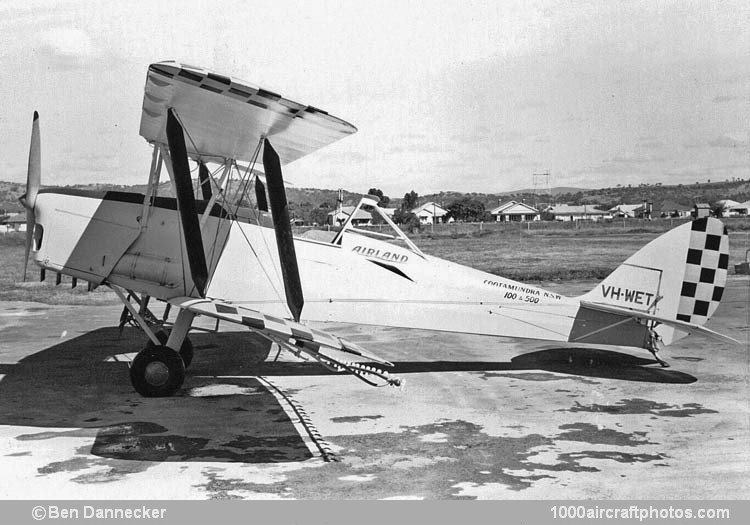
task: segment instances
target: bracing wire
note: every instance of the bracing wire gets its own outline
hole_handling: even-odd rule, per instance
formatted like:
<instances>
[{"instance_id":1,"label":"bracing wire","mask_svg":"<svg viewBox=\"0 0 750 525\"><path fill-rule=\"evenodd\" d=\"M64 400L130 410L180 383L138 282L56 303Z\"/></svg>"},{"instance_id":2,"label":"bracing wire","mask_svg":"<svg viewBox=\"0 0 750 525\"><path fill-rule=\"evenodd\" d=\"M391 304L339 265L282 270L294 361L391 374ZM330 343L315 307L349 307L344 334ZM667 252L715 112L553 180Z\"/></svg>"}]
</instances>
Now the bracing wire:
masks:
<instances>
[{"instance_id":1,"label":"bracing wire","mask_svg":"<svg viewBox=\"0 0 750 525\"><path fill-rule=\"evenodd\" d=\"M232 160L234 167L240 175L240 179L237 190L234 197L235 203L234 210L231 220L236 221L241 204L242 198L246 196L247 188L256 175L254 169L256 163L265 137L261 137L252 158L252 162L247 167L244 174L242 174L235 160ZM268 281L281 304L285 305L289 311L290 315L292 314L284 298L274 282L284 281L279 273L279 269L274 265L274 273L277 280L272 279L262 262L259 256L243 229L238 227L247 245L251 250ZM198 156L201 157L198 149L187 128L183 123L178 113L174 111L175 115ZM211 259L213 259L219 234L219 228L217 228L211 252ZM265 236L261 234L264 246L267 252L272 258L272 254L267 242ZM224 204L227 206L232 206L222 191L220 194ZM256 224L260 227L259 214L255 214ZM228 177L231 182L231 170ZM213 178L213 173L209 181Z\"/></svg>"}]
</instances>

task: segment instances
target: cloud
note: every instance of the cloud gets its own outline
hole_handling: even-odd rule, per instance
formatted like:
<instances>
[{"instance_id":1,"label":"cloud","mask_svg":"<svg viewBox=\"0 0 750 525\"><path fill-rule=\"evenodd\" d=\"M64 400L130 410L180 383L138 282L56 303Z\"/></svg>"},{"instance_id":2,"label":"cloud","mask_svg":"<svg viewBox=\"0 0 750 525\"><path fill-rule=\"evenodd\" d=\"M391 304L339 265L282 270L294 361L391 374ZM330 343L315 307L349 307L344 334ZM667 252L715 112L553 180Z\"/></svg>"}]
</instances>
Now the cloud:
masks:
<instances>
[{"instance_id":1,"label":"cloud","mask_svg":"<svg viewBox=\"0 0 750 525\"><path fill-rule=\"evenodd\" d=\"M518 153L511 153L493 152L491 157L498 160L518 160L527 159L526 155Z\"/></svg>"},{"instance_id":2,"label":"cloud","mask_svg":"<svg viewBox=\"0 0 750 525\"><path fill-rule=\"evenodd\" d=\"M39 36L40 46L39 50L41 55L52 63L52 65L60 69L79 69L98 56L98 51L90 38L84 31L74 28L57 27L43 31Z\"/></svg>"},{"instance_id":3,"label":"cloud","mask_svg":"<svg viewBox=\"0 0 750 525\"><path fill-rule=\"evenodd\" d=\"M400 141L408 142L415 141L422 141L426 139L427 135L420 133L403 133L397 136Z\"/></svg>"},{"instance_id":4,"label":"cloud","mask_svg":"<svg viewBox=\"0 0 750 525\"><path fill-rule=\"evenodd\" d=\"M464 144L474 144L486 140L492 132L487 126L481 125L480 126L476 126L467 132L455 134L450 137L450 140Z\"/></svg>"},{"instance_id":5,"label":"cloud","mask_svg":"<svg viewBox=\"0 0 750 525\"><path fill-rule=\"evenodd\" d=\"M357 164L362 163L368 160L368 157L361 153L356 151L347 150L341 151L334 151L330 150L319 155L320 158L324 158L336 162L347 164Z\"/></svg>"},{"instance_id":6,"label":"cloud","mask_svg":"<svg viewBox=\"0 0 750 525\"><path fill-rule=\"evenodd\" d=\"M630 155L628 156L617 156L608 161L613 163L632 164L643 164L655 162L661 162L667 159L663 157L655 157L651 155L646 155L642 156L638 155Z\"/></svg>"},{"instance_id":7,"label":"cloud","mask_svg":"<svg viewBox=\"0 0 750 525\"><path fill-rule=\"evenodd\" d=\"M420 143L422 144L413 144L392 146L386 151L391 154L408 152L409 153L442 153L447 151L447 149L436 144Z\"/></svg>"},{"instance_id":8,"label":"cloud","mask_svg":"<svg viewBox=\"0 0 750 525\"><path fill-rule=\"evenodd\" d=\"M450 137L450 141L459 143L464 144L474 144L480 142L486 138L486 136L478 134L472 133L467 134L455 134Z\"/></svg>"},{"instance_id":9,"label":"cloud","mask_svg":"<svg viewBox=\"0 0 750 525\"><path fill-rule=\"evenodd\" d=\"M587 122L591 119L584 117L579 117L577 116L569 115L567 116L560 121L563 123L582 123Z\"/></svg>"},{"instance_id":10,"label":"cloud","mask_svg":"<svg viewBox=\"0 0 750 525\"><path fill-rule=\"evenodd\" d=\"M739 97L731 95L720 95L713 98L712 102L717 103L724 103L739 100Z\"/></svg>"},{"instance_id":11,"label":"cloud","mask_svg":"<svg viewBox=\"0 0 750 525\"><path fill-rule=\"evenodd\" d=\"M725 134L709 142L709 145L716 148L734 148L748 145L748 134L744 132L738 132L736 133L731 133Z\"/></svg>"},{"instance_id":12,"label":"cloud","mask_svg":"<svg viewBox=\"0 0 750 525\"><path fill-rule=\"evenodd\" d=\"M658 140L652 139L651 140L645 139L640 139L636 146L638 148L653 149L657 149L663 147L664 143Z\"/></svg>"},{"instance_id":13,"label":"cloud","mask_svg":"<svg viewBox=\"0 0 750 525\"><path fill-rule=\"evenodd\" d=\"M547 107L547 103L543 101L539 100L528 99L518 103L516 107L519 110L543 109L543 108Z\"/></svg>"}]
</instances>

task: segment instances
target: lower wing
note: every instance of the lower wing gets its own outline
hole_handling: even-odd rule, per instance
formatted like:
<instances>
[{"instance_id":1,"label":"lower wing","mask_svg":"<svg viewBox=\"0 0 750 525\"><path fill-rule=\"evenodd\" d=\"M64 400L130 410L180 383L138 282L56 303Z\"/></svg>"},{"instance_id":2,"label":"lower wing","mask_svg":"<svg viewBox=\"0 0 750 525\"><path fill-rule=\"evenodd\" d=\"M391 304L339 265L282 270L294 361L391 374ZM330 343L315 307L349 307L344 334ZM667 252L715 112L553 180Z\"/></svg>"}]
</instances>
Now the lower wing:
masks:
<instances>
[{"instance_id":1,"label":"lower wing","mask_svg":"<svg viewBox=\"0 0 750 525\"><path fill-rule=\"evenodd\" d=\"M261 312L214 299L198 299L190 297L179 297L168 300L169 304L194 313L237 324L242 325L276 343L300 358L310 357L332 371L350 373L368 384L375 386L399 386L402 380L375 366L364 364L360 361L369 362L392 368L393 364L368 352L359 345L323 331L314 329L297 322L268 315Z\"/></svg>"}]
</instances>

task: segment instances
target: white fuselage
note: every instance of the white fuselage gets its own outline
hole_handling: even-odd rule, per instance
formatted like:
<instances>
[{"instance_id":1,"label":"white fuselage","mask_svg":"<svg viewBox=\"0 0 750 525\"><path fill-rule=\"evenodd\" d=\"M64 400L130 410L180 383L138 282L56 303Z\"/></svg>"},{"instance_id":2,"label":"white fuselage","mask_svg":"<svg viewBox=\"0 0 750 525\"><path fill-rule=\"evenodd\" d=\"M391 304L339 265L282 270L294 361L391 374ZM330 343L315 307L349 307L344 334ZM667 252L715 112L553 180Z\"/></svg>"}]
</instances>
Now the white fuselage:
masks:
<instances>
[{"instance_id":1,"label":"white fuselage","mask_svg":"<svg viewBox=\"0 0 750 525\"><path fill-rule=\"evenodd\" d=\"M343 322L569 342L581 301L430 256L424 256L402 246L347 231L338 245L302 237L294 238L304 298L301 320ZM118 193L97 194L60 190L40 192L36 204L37 223L43 228L43 237L34 254L38 265L99 284L113 284L163 300L195 294L174 199L158 198L153 206L143 207L143 195ZM227 220L215 213L206 218L202 234L210 278L206 296L246 305L268 314L289 318L273 228L262 224Z\"/></svg>"}]
</instances>

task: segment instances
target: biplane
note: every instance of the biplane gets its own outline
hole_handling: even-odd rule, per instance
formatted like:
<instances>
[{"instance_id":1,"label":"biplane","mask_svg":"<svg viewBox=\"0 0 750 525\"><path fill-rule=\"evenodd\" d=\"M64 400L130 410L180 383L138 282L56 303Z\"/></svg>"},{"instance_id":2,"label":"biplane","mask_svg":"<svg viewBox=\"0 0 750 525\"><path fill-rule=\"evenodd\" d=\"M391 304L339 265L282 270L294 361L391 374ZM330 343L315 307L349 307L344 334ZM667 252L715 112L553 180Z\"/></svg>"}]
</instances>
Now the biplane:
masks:
<instances>
[{"instance_id":1,"label":"biplane","mask_svg":"<svg viewBox=\"0 0 750 525\"><path fill-rule=\"evenodd\" d=\"M313 231L293 236L281 167L357 131L352 125L313 106L301 104L244 81L171 60L148 66L139 132L153 149L146 193L84 191L68 188L41 188L39 115L34 113L26 193L21 200L27 211L26 266L30 256L43 269L112 288L148 339L129 365L134 390L145 396L168 396L180 389L193 354L188 334L197 315L240 325L300 357L317 361L334 372L347 372L375 386L400 384L387 370L392 365L353 342L312 326L309 322L339 322L544 340L581 345L629 347L649 350L663 366L657 350L693 332L717 339L734 341L703 326L719 306L726 280L729 248L727 231L718 219L706 218L679 226L647 244L587 294L572 298L423 254L369 195L362 198L350 218L361 208L381 216L390 233L359 228L347 220L337 231ZM167 332L149 322L148 299L163 301L176 314ZM171 183L169 195L159 194L163 167Z\"/></svg>"}]
</instances>

